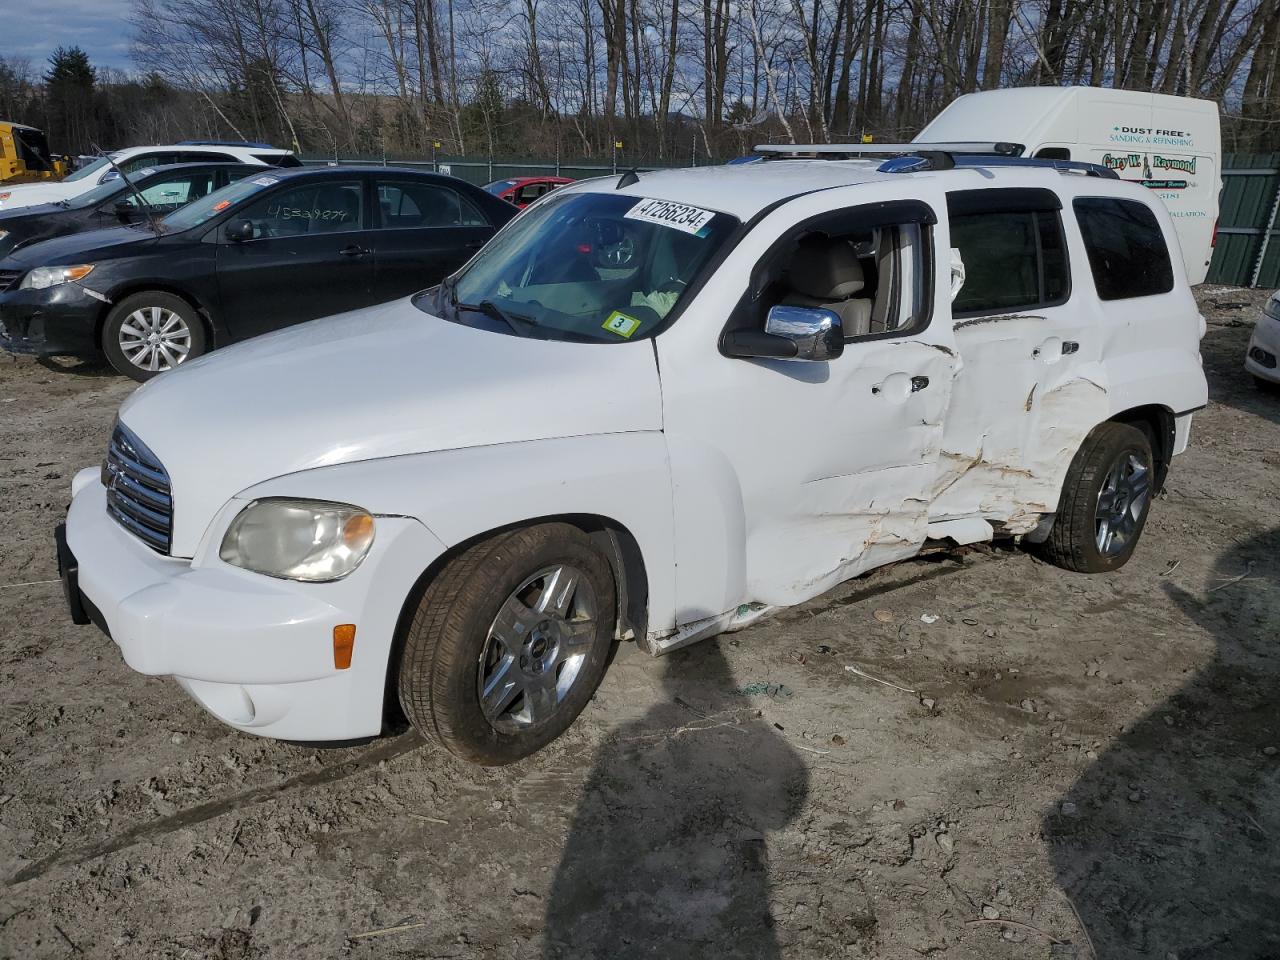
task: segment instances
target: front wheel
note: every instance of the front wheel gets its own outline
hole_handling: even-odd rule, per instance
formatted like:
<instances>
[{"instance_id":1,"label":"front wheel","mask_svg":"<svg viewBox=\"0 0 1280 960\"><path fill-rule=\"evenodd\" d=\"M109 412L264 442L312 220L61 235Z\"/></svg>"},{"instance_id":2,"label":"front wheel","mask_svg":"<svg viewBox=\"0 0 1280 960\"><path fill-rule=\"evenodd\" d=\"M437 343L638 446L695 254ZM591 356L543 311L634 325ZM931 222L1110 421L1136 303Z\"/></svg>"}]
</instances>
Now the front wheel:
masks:
<instances>
[{"instance_id":1,"label":"front wheel","mask_svg":"<svg viewBox=\"0 0 1280 960\"><path fill-rule=\"evenodd\" d=\"M1104 572L1120 568L1129 560L1143 531L1154 492L1153 454L1145 433L1127 424L1108 422L1095 427L1076 454L1066 476L1058 510L1050 535L1039 551L1053 564L1077 572Z\"/></svg>"},{"instance_id":2,"label":"front wheel","mask_svg":"<svg viewBox=\"0 0 1280 960\"><path fill-rule=\"evenodd\" d=\"M462 758L485 765L507 764L534 753L560 735L583 710L602 678L614 636L616 593L610 564L582 530L566 524L549 523L501 534L479 542L451 560L426 588L405 640L398 682L400 705L415 728Z\"/></svg>"},{"instance_id":3,"label":"front wheel","mask_svg":"<svg viewBox=\"0 0 1280 960\"><path fill-rule=\"evenodd\" d=\"M146 291L125 297L109 313L102 332L102 348L112 366L119 372L138 381L145 381L205 352L206 343L204 329L196 310L181 297L162 291Z\"/></svg>"}]
</instances>

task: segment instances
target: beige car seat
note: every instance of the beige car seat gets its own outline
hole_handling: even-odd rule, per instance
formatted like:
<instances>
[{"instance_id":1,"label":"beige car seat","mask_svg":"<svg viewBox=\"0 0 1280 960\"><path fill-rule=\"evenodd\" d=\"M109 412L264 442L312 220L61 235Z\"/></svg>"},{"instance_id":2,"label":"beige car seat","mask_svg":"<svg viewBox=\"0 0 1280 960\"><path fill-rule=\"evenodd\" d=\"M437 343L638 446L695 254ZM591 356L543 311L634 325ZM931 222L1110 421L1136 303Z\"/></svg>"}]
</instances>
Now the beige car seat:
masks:
<instances>
[{"instance_id":1,"label":"beige car seat","mask_svg":"<svg viewBox=\"0 0 1280 960\"><path fill-rule=\"evenodd\" d=\"M782 305L825 308L833 311L841 317L846 337L870 333L872 305L871 299L855 297L865 286L864 272L851 243L819 235L811 235L802 239L789 265L788 280L791 290L781 301Z\"/></svg>"}]
</instances>

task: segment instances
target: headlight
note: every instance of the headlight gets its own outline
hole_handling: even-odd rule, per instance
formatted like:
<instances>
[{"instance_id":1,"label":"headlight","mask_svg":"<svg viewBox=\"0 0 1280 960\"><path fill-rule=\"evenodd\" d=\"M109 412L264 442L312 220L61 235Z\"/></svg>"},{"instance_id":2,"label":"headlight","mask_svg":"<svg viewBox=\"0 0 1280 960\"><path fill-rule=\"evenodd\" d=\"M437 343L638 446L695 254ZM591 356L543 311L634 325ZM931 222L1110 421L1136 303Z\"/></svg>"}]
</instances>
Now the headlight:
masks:
<instances>
[{"instance_id":1,"label":"headlight","mask_svg":"<svg viewBox=\"0 0 1280 960\"><path fill-rule=\"evenodd\" d=\"M333 581L345 577L357 568L367 554L374 540L374 517L359 507L332 502L289 499L265 499L252 502L236 516L223 538L219 552L220 558L227 563L272 577L311 582Z\"/></svg>"},{"instance_id":2,"label":"headlight","mask_svg":"<svg viewBox=\"0 0 1280 960\"><path fill-rule=\"evenodd\" d=\"M41 267L37 267L26 274L20 285L20 289L42 289L59 284L80 280L87 276L94 268L94 264L84 264L80 265Z\"/></svg>"},{"instance_id":3,"label":"headlight","mask_svg":"<svg viewBox=\"0 0 1280 960\"><path fill-rule=\"evenodd\" d=\"M1280 299L1274 293L1267 301L1264 307L1264 313L1271 318L1280 321Z\"/></svg>"},{"instance_id":4,"label":"headlight","mask_svg":"<svg viewBox=\"0 0 1280 960\"><path fill-rule=\"evenodd\" d=\"M0 230L0 243L9 235L9 231L5 230Z\"/></svg>"}]
</instances>

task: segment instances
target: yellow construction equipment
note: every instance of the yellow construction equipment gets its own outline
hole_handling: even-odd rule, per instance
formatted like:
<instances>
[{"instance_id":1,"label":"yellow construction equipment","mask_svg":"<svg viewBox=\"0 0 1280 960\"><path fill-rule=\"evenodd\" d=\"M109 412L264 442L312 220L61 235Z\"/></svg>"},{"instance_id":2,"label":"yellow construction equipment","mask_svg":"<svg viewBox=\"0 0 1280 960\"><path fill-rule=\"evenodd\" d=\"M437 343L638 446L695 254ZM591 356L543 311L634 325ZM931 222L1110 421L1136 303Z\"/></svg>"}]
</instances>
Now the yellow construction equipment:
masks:
<instances>
[{"instance_id":1,"label":"yellow construction equipment","mask_svg":"<svg viewBox=\"0 0 1280 960\"><path fill-rule=\"evenodd\" d=\"M51 155L44 131L26 125L0 120L0 183L7 184L62 179L70 170L69 157Z\"/></svg>"}]
</instances>

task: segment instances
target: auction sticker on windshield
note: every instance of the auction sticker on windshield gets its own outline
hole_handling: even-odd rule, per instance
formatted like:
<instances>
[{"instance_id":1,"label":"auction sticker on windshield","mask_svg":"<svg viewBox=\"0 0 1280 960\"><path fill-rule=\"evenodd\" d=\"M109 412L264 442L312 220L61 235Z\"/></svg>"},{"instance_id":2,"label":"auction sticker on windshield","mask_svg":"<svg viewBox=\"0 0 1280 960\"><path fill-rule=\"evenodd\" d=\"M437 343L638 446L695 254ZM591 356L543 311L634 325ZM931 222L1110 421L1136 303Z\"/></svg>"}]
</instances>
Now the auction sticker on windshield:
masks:
<instances>
[{"instance_id":1,"label":"auction sticker on windshield","mask_svg":"<svg viewBox=\"0 0 1280 960\"><path fill-rule=\"evenodd\" d=\"M265 176L254 179L252 182L253 184L266 187L273 185L279 182L278 178L268 176Z\"/></svg>"},{"instance_id":2,"label":"auction sticker on windshield","mask_svg":"<svg viewBox=\"0 0 1280 960\"><path fill-rule=\"evenodd\" d=\"M625 214L625 218L649 222L677 229L696 236L715 217L715 212L684 204L664 200L645 198L640 201Z\"/></svg>"},{"instance_id":3,"label":"auction sticker on windshield","mask_svg":"<svg viewBox=\"0 0 1280 960\"><path fill-rule=\"evenodd\" d=\"M630 338L641 324L640 320L617 311L613 311L606 320L602 326L607 330L625 338Z\"/></svg>"}]
</instances>

